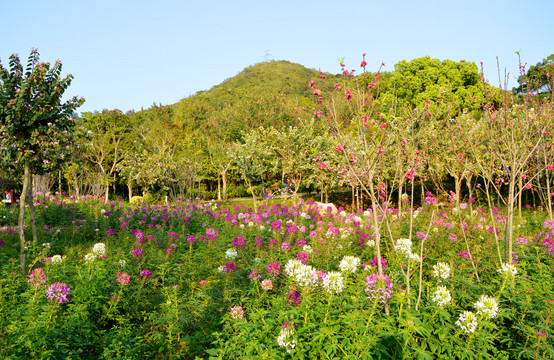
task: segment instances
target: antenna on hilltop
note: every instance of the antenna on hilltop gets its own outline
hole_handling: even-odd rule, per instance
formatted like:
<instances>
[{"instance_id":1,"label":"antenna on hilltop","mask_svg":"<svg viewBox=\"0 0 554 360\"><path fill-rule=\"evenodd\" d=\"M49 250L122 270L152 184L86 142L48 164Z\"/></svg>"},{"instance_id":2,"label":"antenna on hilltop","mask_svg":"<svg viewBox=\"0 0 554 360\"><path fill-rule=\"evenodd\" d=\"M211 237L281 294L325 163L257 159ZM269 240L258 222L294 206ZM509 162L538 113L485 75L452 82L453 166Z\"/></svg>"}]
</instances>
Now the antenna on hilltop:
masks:
<instances>
[{"instance_id":1,"label":"antenna on hilltop","mask_svg":"<svg viewBox=\"0 0 554 360\"><path fill-rule=\"evenodd\" d=\"M270 49L268 49L265 51L265 55L263 56L266 62L270 60L269 59L273 56L269 53Z\"/></svg>"}]
</instances>

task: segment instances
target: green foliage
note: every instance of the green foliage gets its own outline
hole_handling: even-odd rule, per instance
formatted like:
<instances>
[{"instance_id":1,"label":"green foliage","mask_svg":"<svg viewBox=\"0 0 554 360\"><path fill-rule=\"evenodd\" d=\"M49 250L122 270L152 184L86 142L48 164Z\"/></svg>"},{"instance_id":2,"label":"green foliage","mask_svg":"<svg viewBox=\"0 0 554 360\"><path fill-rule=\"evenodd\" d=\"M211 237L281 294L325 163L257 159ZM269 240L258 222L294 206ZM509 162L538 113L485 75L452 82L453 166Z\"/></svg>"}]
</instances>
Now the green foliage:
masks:
<instances>
[{"instance_id":1,"label":"green foliage","mask_svg":"<svg viewBox=\"0 0 554 360\"><path fill-rule=\"evenodd\" d=\"M0 134L0 160L3 169L13 172L26 158L31 161L32 170L36 173L41 173L58 168L61 164L69 159L72 149L71 145L79 134L73 131L75 124L73 113L85 100L74 97L68 101L62 102L62 97L73 79L72 75L61 78L62 64L58 59L53 66L48 62L39 62L39 55L37 49L32 49L25 70L17 54L10 56L8 71L0 62ZM22 170L20 166L18 171Z\"/></svg>"}]
</instances>

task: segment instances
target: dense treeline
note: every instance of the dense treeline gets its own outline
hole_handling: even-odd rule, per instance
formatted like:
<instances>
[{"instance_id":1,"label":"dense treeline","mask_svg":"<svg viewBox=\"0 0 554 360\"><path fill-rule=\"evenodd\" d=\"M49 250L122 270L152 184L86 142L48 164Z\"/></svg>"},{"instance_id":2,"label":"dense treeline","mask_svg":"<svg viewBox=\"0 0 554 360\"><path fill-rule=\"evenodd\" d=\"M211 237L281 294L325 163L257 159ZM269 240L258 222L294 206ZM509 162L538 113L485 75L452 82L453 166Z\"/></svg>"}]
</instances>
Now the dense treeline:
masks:
<instances>
[{"instance_id":1,"label":"dense treeline","mask_svg":"<svg viewBox=\"0 0 554 360\"><path fill-rule=\"evenodd\" d=\"M355 70L341 63L342 71L339 75L324 73L285 61L273 61L256 64L207 91L202 91L175 104L162 106L155 104L150 109L122 114L118 109L82 114L77 121L93 134L92 140L87 138L76 144L71 161L61 171L48 173L34 182L37 191L47 191L53 187L77 196L84 194L134 196L150 193L159 198L199 197L221 199L246 195L259 196L262 188L278 183L291 186L294 191L321 189L325 194L332 189L349 188L358 182L347 176L337 176L322 165L326 159L330 169L337 163L337 126L353 134L361 129L371 130L366 126L359 126L359 119L371 119L389 126L388 136L397 139L389 144L380 168L384 180L395 177L390 173L406 167L398 157L397 145L405 140L407 122L411 122L421 136L426 138L425 161L428 165L418 178L422 189L431 187L448 196L450 189L459 196L464 178L468 186L464 191L471 195L480 172L469 165L471 157L466 148L468 139L458 139L458 129L451 127L462 121L464 127L492 111L533 100L522 95L529 92L531 83L543 92L550 87L549 58L529 70L532 80L520 77L520 89L513 89L516 96L485 83L476 64L464 61L441 60L426 57L408 61L400 61L391 72L367 72L365 60ZM360 103L356 106L344 91L360 93ZM389 187L400 195L404 181ZM542 184L532 195L542 195ZM536 78L543 80L543 85L537 86Z\"/></svg>"}]
</instances>

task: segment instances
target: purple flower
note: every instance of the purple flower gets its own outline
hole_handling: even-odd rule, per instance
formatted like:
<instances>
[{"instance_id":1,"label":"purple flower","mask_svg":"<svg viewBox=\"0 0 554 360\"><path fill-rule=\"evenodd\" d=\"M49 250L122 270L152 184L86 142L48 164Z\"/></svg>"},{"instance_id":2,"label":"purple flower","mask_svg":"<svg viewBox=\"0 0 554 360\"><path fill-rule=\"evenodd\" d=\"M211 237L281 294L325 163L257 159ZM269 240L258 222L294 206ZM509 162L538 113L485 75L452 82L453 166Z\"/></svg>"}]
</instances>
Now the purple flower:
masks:
<instances>
[{"instance_id":1,"label":"purple flower","mask_svg":"<svg viewBox=\"0 0 554 360\"><path fill-rule=\"evenodd\" d=\"M133 256L137 257L141 257L143 253L142 249L140 248L134 248L131 252Z\"/></svg>"},{"instance_id":2,"label":"purple flower","mask_svg":"<svg viewBox=\"0 0 554 360\"><path fill-rule=\"evenodd\" d=\"M281 245L281 249L284 251L288 251L290 249L290 245L289 243L285 241L285 243L284 241Z\"/></svg>"},{"instance_id":3,"label":"purple flower","mask_svg":"<svg viewBox=\"0 0 554 360\"><path fill-rule=\"evenodd\" d=\"M456 235L452 233L450 233L449 236L449 240L453 242L456 242L458 239L457 235Z\"/></svg>"},{"instance_id":4,"label":"purple flower","mask_svg":"<svg viewBox=\"0 0 554 360\"><path fill-rule=\"evenodd\" d=\"M256 245L257 247L261 247L263 246L263 242L262 242L261 238L257 237L256 240Z\"/></svg>"},{"instance_id":5,"label":"purple flower","mask_svg":"<svg viewBox=\"0 0 554 360\"><path fill-rule=\"evenodd\" d=\"M379 275L378 273L374 273L366 277L366 286L365 290L370 300L378 299L378 301L384 304L391 298L392 291L393 285L390 279L387 275Z\"/></svg>"},{"instance_id":6,"label":"purple flower","mask_svg":"<svg viewBox=\"0 0 554 360\"><path fill-rule=\"evenodd\" d=\"M371 266L373 267L377 267L377 257L374 257L371 261ZM381 258L381 265L384 270L387 266L386 265L386 259L382 257Z\"/></svg>"},{"instance_id":7,"label":"purple flower","mask_svg":"<svg viewBox=\"0 0 554 360\"><path fill-rule=\"evenodd\" d=\"M108 236L112 236L115 235L116 231L115 229L109 229L106 231L106 235Z\"/></svg>"},{"instance_id":8,"label":"purple flower","mask_svg":"<svg viewBox=\"0 0 554 360\"><path fill-rule=\"evenodd\" d=\"M49 299L58 301L58 304L62 304L64 302L68 302L67 296L71 290L69 286L65 283L62 283L58 282L49 286L47 290L46 291L46 295Z\"/></svg>"},{"instance_id":9,"label":"purple flower","mask_svg":"<svg viewBox=\"0 0 554 360\"><path fill-rule=\"evenodd\" d=\"M272 273L274 277L278 276L280 273L280 264L277 262L270 262L267 268L268 271L271 275Z\"/></svg>"},{"instance_id":10,"label":"purple flower","mask_svg":"<svg viewBox=\"0 0 554 360\"><path fill-rule=\"evenodd\" d=\"M235 271L235 264L231 261L224 263L223 271L226 272L231 273Z\"/></svg>"},{"instance_id":11,"label":"purple flower","mask_svg":"<svg viewBox=\"0 0 554 360\"><path fill-rule=\"evenodd\" d=\"M281 229L282 223L281 219L276 221L272 222L271 225L272 230L277 230Z\"/></svg>"},{"instance_id":12,"label":"purple flower","mask_svg":"<svg viewBox=\"0 0 554 360\"><path fill-rule=\"evenodd\" d=\"M457 254L457 256L466 258L467 260L471 260L470 256L468 252L469 251L464 250L462 251L461 252Z\"/></svg>"},{"instance_id":13,"label":"purple flower","mask_svg":"<svg viewBox=\"0 0 554 360\"><path fill-rule=\"evenodd\" d=\"M287 297L288 301L291 305L300 304L301 302L300 297L300 293L297 292L295 287L292 287L290 291L288 292Z\"/></svg>"},{"instance_id":14,"label":"purple flower","mask_svg":"<svg viewBox=\"0 0 554 360\"><path fill-rule=\"evenodd\" d=\"M193 235L189 235L187 238L187 242L194 244L196 243L196 237Z\"/></svg>"},{"instance_id":15,"label":"purple flower","mask_svg":"<svg viewBox=\"0 0 554 360\"><path fill-rule=\"evenodd\" d=\"M145 269L140 272L140 276L144 279L150 278L152 274L150 270L146 269Z\"/></svg>"},{"instance_id":16,"label":"purple flower","mask_svg":"<svg viewBox=\"0 0 554 360\"><path fill-rule=\"evenodd\" d=\"M270 239L269 246L267 247L271 248L273 246L277 244L277 240L275 239Z\"/></svg>"},{"instance_id":17,"label":"purple flower","mask_svg":"<svg viewBox=\"0 0 554 360\"><path fill-rule=\"evenodd\" d=\"M211 228L210 228L206 230L206 238L209 240L217 240L216 235L217 233L215 229Z\"/></svg>"},{"instance_id":18,"label":"purple flower","mask_svg":"<svg viewBox=\"0 0 554 360\"><path fill-rule=\"evenodd\" d=\"M304 247L307 243L305 239L300 239L296 241L295 246L300 247Z\"/></svg>"},{"instance_id":19,"label":"purple flower","mask_svg":"<svg viewBox=\"0 0 554 360\"><path fill-rule=\"evenodd\" d=\"M245 240L243 236L238 236L232 241L232 245L236 247L240 247L244 248L245 246Z\"/></svg>"},{"instance_id":20,"label":"purple flower","mask_svg":"<svg viewBox=\"0 0 554 360\"><path fill-rule=\"evenodd\" d=\"M302 263L307 264L308 260L308 254L303 252L301 252L297 254L297 260L301 261Z\"/></svg>"},{"instance_id":21,"label":"purple flower","mask_svg":"<svg viewBox=\"0 0 554 360\"><path fill-rule=\"evenodd\" d=\"M169 248L165 251L169 254L172 254L173 253L173 249L171 248Z\"/></svg>"},{"instance_id":22,"label":"purple flower","mask_svg":"<svg viewBox=\"0 0 554 360\"><path fill-rule=\"evenodd\" d=\"M421 240L425 240L429 238L428 237L426 233L422 231L418 231L416 234L416 237Z\"/></svg>"}]
</instances>

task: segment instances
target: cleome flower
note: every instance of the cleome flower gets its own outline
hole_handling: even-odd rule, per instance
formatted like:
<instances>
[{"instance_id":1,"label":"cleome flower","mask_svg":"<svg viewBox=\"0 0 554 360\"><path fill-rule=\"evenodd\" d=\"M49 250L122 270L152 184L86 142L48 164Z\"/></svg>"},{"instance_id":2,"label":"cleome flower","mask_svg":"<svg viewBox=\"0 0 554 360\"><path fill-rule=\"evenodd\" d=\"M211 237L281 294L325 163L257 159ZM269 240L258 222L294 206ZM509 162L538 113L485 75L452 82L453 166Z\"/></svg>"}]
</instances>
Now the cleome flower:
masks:
<instances>
[{"instance_id":1,"label":"cleome flower","mask_svg":"<svg viewBox=\"0 0 554 360\"><path fill-rule=\"evenodd\" d=\"M436 291L431 297L431 299L437 306L442 307L451 303L452 298L451 297L450 291L444 286L439 286Z\"/></svg>"},{"instance_id":2,"label":"cleome flower","mask_svg":"<svg viewBox=\"0 0 554 360\"><path fill-rule=\"evenodd\" d=\"M277 342L280 347L284 347L289 354L293 348L294 349L297 343L296 340L292 339L295 333L294 327L291 326L287 324L286 325L284 324L277 339Z\"/></svg>"},{"instance_id":3,"label":"cleome flower","mask_svg":"<svg viewBox=\"0 0 554 360\"><path fill-rule=\"evenodd\" d=\"M496 271L502 274L507 274L513 276L514 276L517 274L517 270L514 264L507 263L503 263L500 269L499 269Z\"/></svg>"},{"instance_id":4,"label":"cleome flower","mask_svg":"<svg viewBox=\"0 0 554 360\"><path fill-rule=\"evenodd\" d=\"M411 254L411 249L412 243L410 239L401 238L396 241L396 245L394 247L395 251L399 252L400 253L404 256L409 258Z\"/></svg>"},{"instance_id":5,"label":"cleome flower","mask_svg":"<svg viewBox=\"0 0 554 360\"><path fill-rule=\"evenodd\" d=\"M498 303L494 297L490 297L485 295L481 295L480 299L473 305L477 310L477 314L482 315L487 319L491 319L495 318L498 314Z\"/></svg>"},{"instance_id":6,"label":"cleome flower","mask_svg":"<svg viewBox=\"0 0 554 360\"><path fill-rule=\"evenodd\" d=\"M439 282L443 279L445 280L449 278L451 270L449 265L448 264L443 262L440 262L435 265L433 265L433 275L438 278Z\"/></svg>"},{"instance_id":7,"label":"cleome flower","mask_svg":"<svg viewBox=\"0 0 554 360\"><path fill-rule=\"evenodd\" d=\"M465 312L461 314L455 324L461 328L464 332L465 333L473 333L476 331L478 324L476 316L473 312L469 311L465 311Z\"/></svg>"},{"instance_id":8,"label":"cleome flower","mask_svg":"<svg viewBox=\"0 0 554 360\"><path fill-rule=\"evenodd\" d=\"M339 264L339 268L341 272L349 272L353 273L356 272L359 267L361 263L360 258L359 258L352 256L344 256L342 260L341 260Z\"/></svg>"},{"instance_id":9,"label":"cleome flower","mask_svg":"<svg viewBox=\"0 0 554 360\"><path fill-rule=\"evenodd\" d=\"M344 281L342 274L339 272L330 272L323 278L322 283L322 287L328 292L332 294L338 294L342 292L343 291Z\"/></svg>"},{"instance_id":10,"label":"cleome flower","mask_svg":"<svg viewBox=\"0 0 554 360\"><path fill-rule=\"evenodd\" d=\"M101 257L105 257L106 248L104 243L96 243L93 247L92 249L92 253L96 256Z\"/></svg>"}]
</instances>

